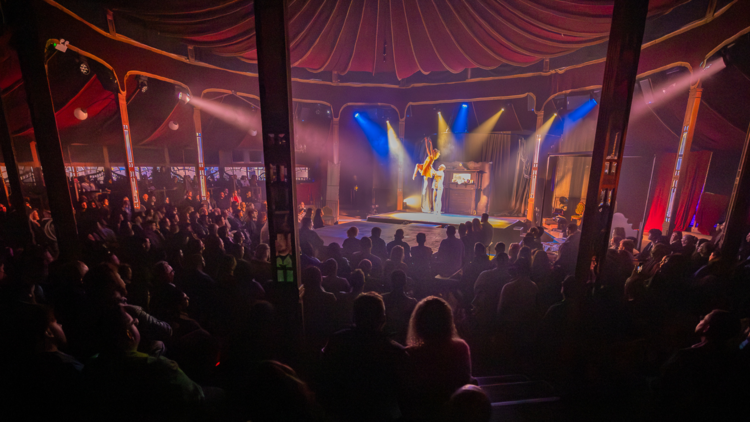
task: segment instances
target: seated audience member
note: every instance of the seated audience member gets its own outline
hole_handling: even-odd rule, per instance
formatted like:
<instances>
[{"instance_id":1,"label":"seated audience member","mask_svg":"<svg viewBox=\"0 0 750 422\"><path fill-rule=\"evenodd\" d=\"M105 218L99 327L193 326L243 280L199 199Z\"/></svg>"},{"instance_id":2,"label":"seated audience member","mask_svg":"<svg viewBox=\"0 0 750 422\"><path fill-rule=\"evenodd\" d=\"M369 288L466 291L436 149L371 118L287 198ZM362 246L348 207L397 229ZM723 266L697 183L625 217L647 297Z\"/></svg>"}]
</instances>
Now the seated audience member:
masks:
<instances>
[{"instance_id":1,"label":"seated audience member","mask_svg":"<svg viewBox=\"0 0 750 422\"><path fill-rule=\"evenodd\" d=\"M490 422L492 415L492 405L489 399L481 387L469 384L462 387L453 393L445 407L445 416L444 421L449 422Z\"/></svg>"},{"instance_id":2,"label":"seated audience member","mask_svg":"<svg viewBox=\"0 0 750 422\"><path fill-rule=\"evenodd\" d=\"M674 253L681 253L683 248L683 241L682 243L683 233L680 231L674 231L671 236L669 242L670 250Z\"/></svg>"},{"instance_id":3,"label":"seated audience member","mask_svg":"<svg viewBox=\"0 0 750 422\"><path fill-rule=\"evenodd\" d=\"M494 234L494 230L492 226L489 222L489 214L485 213L481 215L481 231L480 242L486 247L484 248L489 248L492 243Z\"/></svg>"},{"instance_id":4,"label":"seated audience member","mask_svg":"<svg viewBox=\"0 0 750 422\"><path fill-rule=\"evenodd\" d=\"M495 257L492 261L495 267L481 273L474 284L474 296L471 305L473 317L480 328L486 329L492 326L496 318L496 312L500 294L503 288L510 280L510 276L508 272L509 260L507 255L499 250L504 250L504 244L502 242L495 244Z\"/></svg>"},{"instance_id":5,"label":"seated audience member","mask_svg":"<svg viewBox=\"0 0 750 422\"><path fill-rule=\"evenodd\" d=\"M272 271L273 271L270 261L270 246L266 244L260 244L255 250L254 256L250 261L250 273L257 282L261 283L261 285L273 279Z\"/></svg>"},{"instance_id":6,"label":"seated audience member","mask_svg":"<svg viewBox=\"0 0 750 422\"><path fill-rule=\"evenodd\" d=\"M533 227L528 231L524 237L521 242L522 246L526 246L533 250L544 250L543 245L541 239L544 233L543 227L539 226L540 227Z\"/></svg>"},{"instance_id":7,"label":"seated audience member","mask_svg":"<svg viewBox=\"0 0 750 422\"><path fill-rule=\"evenodd\" d=\"M331 407L336 415L343 420L374 421L396 421L400 416L398 397L400 372L403 368L406 357L405 349L397 343L389 339L383 328L386 321L386 308L380 295L376 293L365 293L360 295L353 301L353 327L338 332L332 335L323 351L323 361L324 383Z\"/></svg>"},{"instance_id":8,"label":"seated audience member","mask_svg":"<svg viewBox=\"0 0 750 422\"><path fill-rule=\"evenodd\" d=\"M412 313L417 304L416 300L408 295L405 291L407 280L406 273L400 270L397 270L391 273L391 283L392 289L390 292L383 295L383 300L386 310L386 321L385 332L393 336L394 339L401 344L405 344L409 320Z\"/></svg>"},{"instance_id":9,"label":"seated audience member","mask_svg":"<svg viewBox=\"0 0 750 422\"><path fill-rule=\"evenodd\" d=\"M509 262L511 265L515 264L516 260L518 259L518 255L522 246L518 243L512 243L509 248L508 250Z\"/></svg>"},{"instance_id":10,"label":"seated audience member","mask_svg":"<svg viewBox=\"0 0 750 422\"><path fill-rule=\"evenodd\" d=\"M336 260L338 265L338 276L348 278L352 270L350 263L348 259L342 255L342 251L341 247L338 243L334 242L329 244L327 248L327 253L328 257Z\"/></svg>"},{"instance_id":11,"label":"seated audience member","mask_svg":"<svg viewBox=\"0 0 750 422\"><path fill-rule=\"evenodd\" d=\"M190 297L193 299L191 309L192 316L203 325L207 325L216 313L217 303L217 291L218 285L212 278L203 271L205 266L205 260L201 254L197 253L187 257L185 270L175 276L175 284Z\"/></svg>"},{"instance_id":12,"label":"seated audience member","mask_svg":"<svg viewBox=\"0 0 750 422\"><path fill-rule=\"evenodd\" d=\"M404 260L408 262L411 258L410 246L405 242L403 240L405 236L403 229L397 229L394 235L394 240L387 244L387 252L390 256L392 249L396 246L401 246L404 251Z\"/></svg>"},{"instance_id":13,"label":"seated audience member","mask_svg":"<svg viewBox=\"0 0 750 422\"><path fill-rule=\"evenodd\" d=\"M342 245L342 253L346 258L351 259L355 253L360 251L360 239L356 239L359 232L358 227L352 226L346 231L347 237L344 241Z\"/></svg>"},{"instance_id":14,"label":"seated audience member","mask_svg":"<svg viewBox=\"0 0 750 422\"><path fill-rule=\"evenodd\" d=\"M312 222L309 218L303 218L301 224L299 231L299 241L301 245L304 242L308 242L312 246L313 250L317 250L323 247L325 243L318 233L313 229Z\"/></svg>"},{"instance_id":15,"label":"seated audience member","mask_svg":"<svg viewBox=\"0 0 750 422\"><path fill-rule=\"evenodd\" d=\"M313 222L313 229L317 229L325 227L325 224L323 218L323 209L321 208L317 208L314 213Z\"/></svg>"},{"instance_id":16,"label":"seated audience member","mask_svg":"<svg viewBox=\"0 0 750 422\"><path fill-rule=\"evenodd\" d=\"M516 278L512 281L504 286L500 294L497 312L500 321L513 322L528 322L536 319L536 298L538 291L538 286L530 279L531 271L531 264L526 258L520 258L515 264Z\"/></svg>"},{"instance_id":17,"label":"seated audience member","mask_svg":"<svg viewBox=\"0 0 750 422\"><path fill-rule=\"evenodd\" d=\"M285 421L314 422L318 420L320 413L313 394L305 383L292 368L273 360L266 360L254 365L243 380L245 382L237 391L235 402L240 414L241 420L257 422L272 422Z\"/></svg>"},{"instance_id":18,"label":"seated audience member","mask_svg":"<svg viewBox=\"0 0 750 422\"><path fill-rule=\"evenodd\" d=\"M651 250L651 258L646 262L643 265L641 272L647 278L652 276L658 271L664 257L669 255L670 251L669 246L659 243L657 243Z\"/></svg>"},{"instance_id":19,"label":"seated audience member","mask_svg":"<svg viewBox=\"0 0 750 422\"><path fill-rule=\"evenodd\" d=\"M362 260L369 260L372 264L372 268L371 275L375 278L380 278L383 270L383 264L381 259L373 254L372 253L372 241L367 237L360 238L360 251L355 253L352 258L352 264L357 267Z\"/></svg>"},{"instance_id":20,"label":"seated audience member","mask_svg":"<svg viewBox=\"0 0 750 422\"><path fill-rule=\"evenodd\" d=\"M91 417L101 420L129 421L140 420L187 420L194 416L204 398L202 389L185 375L178 367L176 363L163 357L155 358L137 351L140 340L138 321L118 306L101 315L96 324L100 353L89 361L84 369L84 380L88 404L87 409L92 413Z\"/></svg>"},{"instance_id":21,"label":"seated audience member","mask_svg":"<svg viewBox=\"0 0 750 422\"><path fill-rule=\"evenodd\" d=\"M390 249L390 257L384 264L383 276L384 278L385 284L389 289L389 280L391 279L391 275L394 271L399 270L403 271L404 273L408 273L408 265L404 261L404 249L400 246L396 246Z\"/></svg>"},{"instance_id":22,"label":"seated audience member","mask_svg":"<svg viewBox=\"0 0 750 422\"><path fill-rule=\"evenodd\" d=\"M459 292L461 293L460 300L463 307L469 309L473 298L474 284L481 273L492 268L493 264L491 262L484 246L482 243L477 242L474 247L473 254L471 261L462 268L460 276Z\"/></svg>"},{"instance_id":23,"label":"seated audience member","mask_svg":"<svg viewBox=\"0 0 750 422\"><path fill-rule=\"evenodd\" d=\"M448 226L446 230L447 237L441 243L437 253L438 269L438 273L445 277L449 277L452 275L462 267L464 258L464 244L461 239L456 238L456 228L453 226Z\"/></svg>"},{"instance_id":24,"label":"seated audience member","mask_svg":"<svg viewBox=\"0 0 750 422\"><path fill-rule=\"evenodd\" d=\"M161 318L161 313L163 301L169 290L176 288L174 284L174 269L165 261L160 261L154 264L153 271L152 285L149 306L149 311Z\"/></svg>"},{"instance_id":25,"label":"seated audience member","mask_svg":"<svg viewBox=\"0 0 750 422\"><path fill-rule=\"evenodd\" d=\"M710 242L704 242L697 247L697 249L691 257L692 263L691 271L694 272L696 271L708 263L711 255L715 248L714 244Z\"/></svg>"},{"instance_id":26,"label":"seated audience member","mask_svg":"<svg viewBox=\"0 0 750 422\"><path fill-rule=\"evenodd\" d=\"M534 250L532 256L531 280L538 284L543 284L547 282L552 270L548 255L544 250Z\"/></svg>"},{"instance_id":27,"label":"seated audience member","mask_svg":"<svg viewBox=\"0 0 750 422\"><path fill-rule=\"evenodd\" d=\"M419 301L412 315L407 336L407 352L409 356L405 378L405 417L422 420L436 420L443 404L447 402L456 390L471 381L471 356L468 344L458 337L453 320L453 310L443 299L431 296Z\"/></svg>"},{"instance_id":28,"label":"seated audience member","mask_svg":"<svg viewBox=\"0 0 750 422\"><path fill-rule=\"evenodd\" d=\"M386 245L385 241L381 238L382 230L378 227L372 227L371 234L370 238L372 242L372 253L377 256L383 260L387 259L389 255L389 250Z\"/></svg>"},{"instance_id":29,"label":"seated audience member","mask_svg":"<svg viewBox=\"0 0 750 422\"><path fill-rule=\"evenodd\" d=\"M305 241L300 241L300 264L303 271L305 268L312 267L320 268L321 264L320 260L315 256L315 250L309 242Z\"/></svg>"},{"instance_id":30,"label":"seated audience member","mask_svg":"<svg viewBox=\"0 0 750 422\"><path fill-rule=\"evenodd\" d=\"M347 326L351 324L352 318L352 309L354 300L365 291L366 276L361 269L356 269L351 274L349 281L351 288L350 292L339 292L337 299L337 304L339 307L338 321L340 322L339 326Z\"/></svg>"},{"instance_id":31,"label":"seated audience member","mask_svg":"<svg viewBox=\"0 0 750 422\"><path fill-rule=\"evenodd\" d=\"M322 263L321 270L323 276L322 285L325 290L332 293L343 292L347 292L351 289L349 283L345 278L338 276L338 265L336 259L331 258Z\"/></svg>"},{"instance_id":32,"label":"seated audience member","mask_svg":"<svg viewBox=\"0 0 750 422\"><path fill-rule=\"evenodd\" d=\"M320 270L316 267L308 267L302 271L302 279L304 287L304 292L302 297L306 335L308 340L308 345L311 350L319 350L325 343L325 341L332 332L335 326L335 311L336 295L325 291L322 286L322 276Z\"/></svg>"},{"instance_id":33,"label":"seated audience member","mask_svg":"<svg viewBox=\"0 0 750 422\"><path fill-rule=\"evenodd\" d=\"M410 249L412 258L410 265L410 276L419 279L430 277L431 273L431 264L433 252L432 248L425 246L426 240L426 235L423 233L417 233L416 240L418 245Z\"/></svg>"},{"instance_id":34,"label":"seated audience member","mask_svg":"<svg viewBox=\"0 0 750 422\"><path fill-rule=\"evenodd\" d=\"M578 229L577 223L570 223L567 228L567 238L560 246L558 250L558 257L555 263L555 265L561 268L565 273L570 275L574 273L578 254L580 239L580 232Z\"/></svg>"},{"instance_id":35,"label":"seated audience member","mask_svg":"<svg viewBox=\"0 0 750 422\"><path fill-rule=\"evenodd\" d=\"M748 368L741 365L738 358L739 350L735 341L731 341L740 331L740 320L727 311L717 309L712 311L699 322L695 329L696 334L700 336L700 342L688 348L677 351L663 368L661 377L656 385L664 420L682 421L686 420L699 421L740 420L736 418L747 411L746 399L750 392L747 381Z\"/></svg>"},{"instance_id":36,"label":"seated audience member","mask_svg":"<svg viewBox=\"0 0 750 422\"><path fill-rule=\"evenodd\" d=\"M611 237L610 242L609 249L619 250L619 246L623 238L619 236L615 236Z\"/></svg>"}]
</instances>

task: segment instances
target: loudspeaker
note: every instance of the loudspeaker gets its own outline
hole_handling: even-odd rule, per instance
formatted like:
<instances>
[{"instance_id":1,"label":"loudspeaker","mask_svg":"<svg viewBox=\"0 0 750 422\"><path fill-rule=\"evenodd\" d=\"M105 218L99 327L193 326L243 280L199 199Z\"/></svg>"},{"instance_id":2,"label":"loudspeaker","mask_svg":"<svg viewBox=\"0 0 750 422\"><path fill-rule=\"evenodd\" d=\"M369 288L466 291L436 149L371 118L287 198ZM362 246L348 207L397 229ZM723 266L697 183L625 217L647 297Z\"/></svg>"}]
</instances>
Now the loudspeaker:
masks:
<instances>
[{"instance_id":1,"label":"loudspeaker","mask_svg":"<svg viewBox=\"0 0 750 422\"><path fill-rule=\"evenodd\" d=\"M527 111L529 111L534 112L535 104L535 99L531 95L527 95Z\"/></svg>"}]
</instances>

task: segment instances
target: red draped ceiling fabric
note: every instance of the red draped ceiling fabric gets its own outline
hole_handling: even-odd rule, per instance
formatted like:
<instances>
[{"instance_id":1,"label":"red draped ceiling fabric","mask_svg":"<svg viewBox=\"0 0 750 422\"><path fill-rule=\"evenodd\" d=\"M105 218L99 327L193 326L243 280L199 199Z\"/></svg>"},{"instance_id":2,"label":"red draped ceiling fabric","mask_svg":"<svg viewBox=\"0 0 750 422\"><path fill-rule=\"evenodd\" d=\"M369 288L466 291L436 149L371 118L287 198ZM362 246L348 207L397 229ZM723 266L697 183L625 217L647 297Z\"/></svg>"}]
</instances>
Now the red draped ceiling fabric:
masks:
<instances>
[{"instance_id":1,"label":"red draped ceiling fabric","mask_svg":"<svg viewBox=\"0 0 750 422\"><path fill-rule=\"evenodd\" d=\"M314 72L333 71L343 74L349 71L380 72L395 72L399 80L418 72L448 71L456 73L468 68L495 68L503 64L525 66L546 58L563 55L580 48L605 41L609 33L613 1L553 0L290 0L288 17L292 66L304 68ZM203 1L168 0L157 3L141 1L113 1L123 6L114 6L115 17L134 21L164 36L178 38L186 44L205 49L216 55L234 57L251 63L257 60L252 0L224 0L207 7ZM689 0L650 0L650 15L664 13Z\"/></svg>"},{"instance_id":2,"label":"red draped ceiling fabric","mask_svg":"<svg viewBox=\"0 0 750 422\"><path fill-rule=\"evenodd\" d=\"M691 222L698 206L711 158L711 151L692 151L688 157L683 169L686 174L687 182L681 195L677 210L677 215L675 223L675 230L686 230ZM669 188L671 183L673 167L676 157L675 153L659 154L656 161L663 164L658 166L654 179L654 190L652 203L645 228L646 231L653 228L662 229L669 197Z\"/></svg>"}]
</instances>

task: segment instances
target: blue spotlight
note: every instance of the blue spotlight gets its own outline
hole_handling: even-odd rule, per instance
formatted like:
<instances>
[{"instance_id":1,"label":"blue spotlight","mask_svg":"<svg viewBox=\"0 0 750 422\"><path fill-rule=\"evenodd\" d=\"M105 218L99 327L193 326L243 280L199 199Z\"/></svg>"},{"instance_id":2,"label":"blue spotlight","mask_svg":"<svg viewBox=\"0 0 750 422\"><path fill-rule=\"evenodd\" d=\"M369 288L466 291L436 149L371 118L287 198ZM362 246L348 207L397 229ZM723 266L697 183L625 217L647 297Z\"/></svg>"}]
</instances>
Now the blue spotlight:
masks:
<instances>
[{"instance_id":1,"label":"blue spotlight","mask_svg":"<svg viewBox=\"0 0 750 422\"><path fill-rule=\"evenodd\" d=\"M363 131L375 153L376 158L382 163L387 162L389 151L387 130L376 122L370 119L369 115L357 113L355 115L357 122Z\"/></svg>"},{"instance_id":2,"label":"blue spotlight","mask_svg":"<svg viewBox=\"0 0 750 422\"><path fill-rule=\"evenodd\" d=\"M451 131L455 134L467 132L468 130L468 104L463 104L458 110L459 111L455 114L455 118L451 127Z\"/></svg>"},{"instance_id":3,"label":"blue spotlight","mask_svg":"<svg viewBox=\"0 0 750 422\"><path fill-rule=\"evenodd\" d=\"M355 119L356 118L358 118L360 114L357 112L354 114Z\"/></svg>"},{"instance_id":4,"label":"blue spotlight","mask_svg":"<svg viewBox=\"0 0 750 422\"><path fill-rule=\"evenodd\" d=\"M576 123L588 114L592 110L596 107L597 103L594 99L590 99L577 108L573 110L566 116L566 120L572 123Z\"/></svg>"}]
</instances>

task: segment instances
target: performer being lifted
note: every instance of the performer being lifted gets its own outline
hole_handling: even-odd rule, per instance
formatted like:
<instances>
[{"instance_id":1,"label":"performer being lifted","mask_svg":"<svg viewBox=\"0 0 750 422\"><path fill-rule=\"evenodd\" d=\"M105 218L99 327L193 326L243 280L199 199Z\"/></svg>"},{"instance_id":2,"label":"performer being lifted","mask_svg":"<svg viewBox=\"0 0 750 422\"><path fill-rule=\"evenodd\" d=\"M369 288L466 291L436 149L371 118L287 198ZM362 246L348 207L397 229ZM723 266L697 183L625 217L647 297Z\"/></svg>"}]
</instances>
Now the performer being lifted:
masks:
<instances>
[{"instance_id":1,"label":"performer being lifted","mask_svg":"<svg viewBox=\"0 0 750 422\"><path fill-rule=\"evenodd\" d=\"M432 197L429 191L429 179L432 178L435 171L432 167L433 163L440 156L440 152L432 147L432 143L430 137L425 137L424 139L428 156L426 158L422 164L416 164L413 176L413 181L420 174L423 178L423 187L421 197L421 206L422 212L427 213L432 212Z\"/></svg>"}]
</instances>

